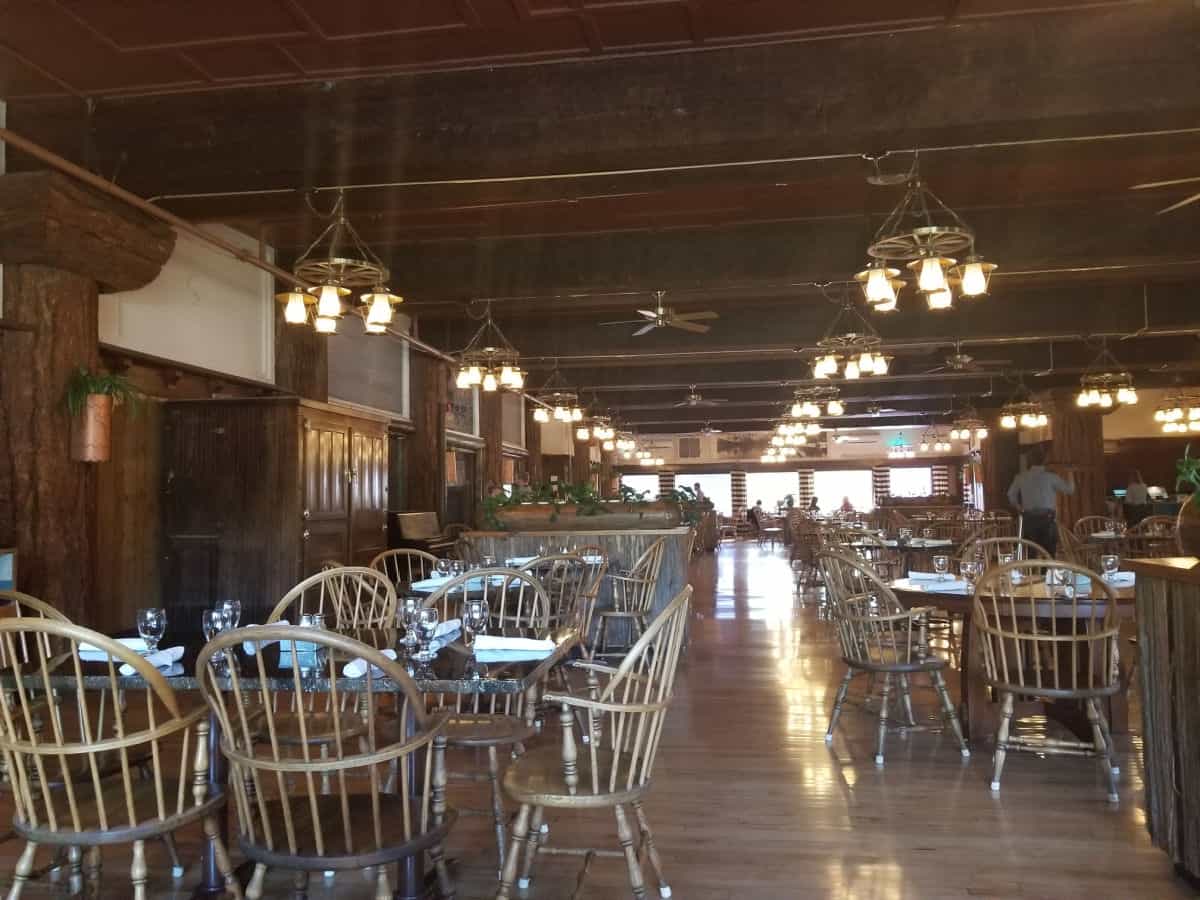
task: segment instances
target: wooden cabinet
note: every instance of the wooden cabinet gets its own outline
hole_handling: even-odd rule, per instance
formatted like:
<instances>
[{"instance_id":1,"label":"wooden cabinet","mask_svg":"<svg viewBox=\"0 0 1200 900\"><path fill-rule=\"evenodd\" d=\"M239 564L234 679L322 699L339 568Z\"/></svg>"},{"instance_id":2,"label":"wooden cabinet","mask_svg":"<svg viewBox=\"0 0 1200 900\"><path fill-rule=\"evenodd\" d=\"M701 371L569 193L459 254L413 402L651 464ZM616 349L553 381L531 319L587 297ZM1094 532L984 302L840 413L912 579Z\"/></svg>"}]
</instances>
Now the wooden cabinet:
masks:
<instances>
[{"instance_id":1,"label":"wooden cabinet","mask_svg":"<svg viewBox=\"0 0 1200 900\"><path fill-rule=\"evenodd\" d=\"M385 421L306 401L273 398L258 400L222 400L167 403L163 443L165 556L163 601L176 622L199 625L201 611L228 597L241 599L246 621L261 621L290 587L328 561L363 565L386 546L388 445Z\"/></svg>"}]
</instances>

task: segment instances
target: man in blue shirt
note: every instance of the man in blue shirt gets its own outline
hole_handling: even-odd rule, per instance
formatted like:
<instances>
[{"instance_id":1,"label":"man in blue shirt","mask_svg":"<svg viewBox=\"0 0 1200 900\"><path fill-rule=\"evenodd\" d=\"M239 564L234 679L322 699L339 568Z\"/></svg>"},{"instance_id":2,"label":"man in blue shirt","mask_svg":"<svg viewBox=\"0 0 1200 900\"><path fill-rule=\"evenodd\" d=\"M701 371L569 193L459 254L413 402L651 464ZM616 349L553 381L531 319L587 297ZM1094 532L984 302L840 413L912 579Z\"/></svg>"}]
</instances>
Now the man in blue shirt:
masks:
<instances>
[{"instance_id":1,"label":"man in blue shirt","mask_svg":"<svg viewBox=\"0 0 1200 900\"><path fill-rule=\"evenodd\" d=\"M1020 510L1024 521L1023 536L1041 546L1054 556L1057 549L1056 498L1059 493L1070 495L1074 493L1073 483L1044 468L1044 453L1040 447L1034 447L1029 456L1029 467L1015 477L1007 493L1009 501Z\"/></svg>"}]
</instances>

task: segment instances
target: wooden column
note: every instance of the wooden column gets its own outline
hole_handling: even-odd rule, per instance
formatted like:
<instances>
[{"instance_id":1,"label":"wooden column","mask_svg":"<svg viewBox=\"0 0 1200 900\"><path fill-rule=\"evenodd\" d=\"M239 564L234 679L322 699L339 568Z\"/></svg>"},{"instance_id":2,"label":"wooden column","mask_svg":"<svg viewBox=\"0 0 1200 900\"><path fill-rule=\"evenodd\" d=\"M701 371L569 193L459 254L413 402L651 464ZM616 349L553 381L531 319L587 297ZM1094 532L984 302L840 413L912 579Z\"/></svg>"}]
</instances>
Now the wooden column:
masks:
<instances>
[{"instance_id":1,"label":"wooden column","mask_svg":"<svg viewBox=\"0 0 1200 900\"><path fill-rule=\"evenodd\" d=\"M599 479L599 492L604 497L616 497L619 489L619 476L615 471L614 463L616 454L615 450L601 450L600 470Z\"/></svg>"},{"instance_id":2,"label":"wooden column","mask_svg":"<svg viewBox=\"0 0 1200 900\"><path fill-rule=\"evenodd\" d=\"M546 479L542 451L542 425L531 417L535 408L534 404L530 403L526 407L526 418L525 433L526 447L528 454L527 468L530 485L538 485L544 483Z\"/></svg>"},{"instance_id":3,"label":"wooden column","mask_svg":"<svg viewBox=\"0 0 1200 900\"><path fill-rule=\"evenodd\" d=\"M410 357L410 375L412 380L411 413L414 429L412 434L405 442L407 448L406 485L407 508L416 511L435 511L443 521L446 490L446 418L450 373L446 362L414 351Z\"/></svg>"},{"instance_id":4,"label":"wooden column","mask_svg":"<svg viewBox=\"0 0 1200 900\"><path fill-rule=\"evenodd\" d=\"M480 435L486 443L481 454L481 485L485 497L490 487L503 484L503 457L502 446L503 434L502 395L501 391L487 392L480 391L479 402Z\"/></svg>"},{"instance_id":5,"label":"wooden column","mask_svg":"<svg viewBox=\"0 0 1200 900\"><path fill-rule=\"evenodd\" d=\"M1074 392L1055 390L1052 394L1053 407L1050 411L1050 441L1046 456L1047 467L1057 472L1065 478L1073 477L1075 486L1074 495L1058 495L1058 520L1069 527L1083 516L1105 514L1105 475L1102 415L1096 411L1080 409L1076 404Z\"/></svg>"},{"instance_id":6,"label":"wooden column","mask_svg":"<svg viewBox=\"0 0 1200 900\"><path fill-rule=\"evenodd\" d=\"M591 484L590 441L573 440L573 453L571 469L571 482L578 485Z\"/></svg>"},{"instance_id":7,"label":"wooden column","mask_svg":"<svg viewBox=\"0 0 1200 900\"><path fill-rule=\"evenodd\" d=\"M328 363L327 338L316 333L310 325L292 325L285 322L278 308L275 312L275 379L278 386L303 398L324 402L328 401Z\"/></svg>"},{"instance_id":8,"label":"wooden column","mask_svg":"<svg viewBox=\"0 0 1200 900\"><path fill-rule=\"evenodd\" d=\"M1007 498L1007 492L1020 467L1019 461L1020 451L1018 434L1016 430L1008 430L996 427L991 429L988 438L983 441L981 446L982 460L981 464L985 507L988 511L1009 510L1013 509Z\"/></svg>"},{"instance_id":9,"label":"wooden column","mask_svg":"<svg viewBox=\"0 0 1200 900\"><path fill-rule=\"evenodd\" d=\"M17 546L19 589L43 598L81 625L99 620L94 607L96 500L96 466L69 459L69 419L64 400L68 378L80 366L98 369L98 291L133 290L154 280L175 245L171 230L107 197L53 173L33 172L0 177L0 263L4 264L4 306L0 329L0 546Z\"/></svg>"}]
</instances>

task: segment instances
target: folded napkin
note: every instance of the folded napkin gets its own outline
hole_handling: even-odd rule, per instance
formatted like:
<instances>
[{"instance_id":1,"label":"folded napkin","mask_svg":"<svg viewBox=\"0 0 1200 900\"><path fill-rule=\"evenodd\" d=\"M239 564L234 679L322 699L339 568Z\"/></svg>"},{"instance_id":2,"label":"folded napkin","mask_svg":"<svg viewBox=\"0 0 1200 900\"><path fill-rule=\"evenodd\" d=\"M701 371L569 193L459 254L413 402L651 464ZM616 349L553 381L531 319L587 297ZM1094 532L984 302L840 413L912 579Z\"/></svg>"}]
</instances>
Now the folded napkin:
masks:
<instances>
[{"instance_id":1,"label":"folded napkin","mask_svg":"<svg viewBox=\"0 0 1200 900\"><path fill-rule=\"evenodd\" d=\"M936 573L915 571L908 571L908 579L915 581L941 581L952 580L953 576L948 573L944 576Z\"/></svg>"},{"instance_id":2,"label":"folded napkin","mask_svg":"<svg viewBox=\"0 0 1200 900\"><path fill-rule=\"evenodd\" d=\"M937 593L946 593L965 594L970 592L970 584L964 579L949 579L944 581L938 581L922 582L923 588L926 592Z\"/></svg>"},{"instance_id":3,"label":"folded napkin","mask_svg":"<svg viewBox=\"0 0 1200 900\"><path fill-rule=\"evenodd\" d=\"M367 671L367 662L361 658L357 658L347 663L343 666L342 674L347 677L356 678L363 677ZM390 648L386 648L381 651L383 655L390 660L396 660L397 656L396 651ZM372 666L373 670L375 674L382 674L382 671L376 666Z\"/></svg>"},{"instance_id":4,"label":"folded napkin","mask_svg":"<svg viewBox=\"0 0 1200 900\"><path fill-rule=\"evenodd\" d=\"M243 642L242 649L248 655L255 655L257 651L257 647L260 646L259 642L248 640ZM273 626L275 625L286 626L290 625L289 620L281 620L269 624ZM278 643L278 641L273 640L261 642L261 646L265 647L273 643ZM258 627L266 627L250 624L243 627L248 629Z\"/></svg>"},{"instance_id":5,"label":"folded napkin","mask_svg":"<svg viewBox=\"0 0 1200 900\"><path fill-rule=\"evenodd\" d=\"M437 652L452 643L460 636L462 629L461 619L455 618L443 622L438 625L429 648L432 652Z\"/></svg>"},{"instance_id":6,"label":"folded napkin","mask_svg":"<svg viewBox=\"0 0 1200 900\"><path fill-rule=\"evenodd\" d=\"M556 647L554 641L547 639L536 639L482 634L476 636L474 642L474 649L477 657L481 651L491 652L498 651L519 651L527 654L532 653L539 653L544 656L553 652Z\"/></svg>"},{"instance_id":7,"label":"folded napkin","mask_svg":"<svg viewBox=\"0 0 1200 900\"><path fill-rule=\"evenodd\" d=\"M1118 571L1105 580L1111 585L1115 587L1131 587L1136 585L1136 574L1132 572Z\"/></svg>"},{"instance_id":8,"label":"folded napkin","mask_svg":"<svg viewBox=\"0 0 1200 900\"><path fill-rule=\"evenodd\" d=\"M143 657L149 663L159 669L167 669L182 658L185 649L181 646L163 649ZM135 674L135 668L129 664L122 664L119 670L120 674L127 676Z\"/></svg>"},{"instance_id":9,"label":"folded napkin","mask_svg":"<svg viewBox=\"0 0 1200 900\"><path fill-rule=\"evenodd\" d=\"M108 660L108 653L101 649L82 642L79 646L79 657L82 661L97 662L103 662ZM140 637L128 637L124 638L113 638L116 642L139 654L145 654L148 648L144 640Z\"/></svg>"}]
</instances>

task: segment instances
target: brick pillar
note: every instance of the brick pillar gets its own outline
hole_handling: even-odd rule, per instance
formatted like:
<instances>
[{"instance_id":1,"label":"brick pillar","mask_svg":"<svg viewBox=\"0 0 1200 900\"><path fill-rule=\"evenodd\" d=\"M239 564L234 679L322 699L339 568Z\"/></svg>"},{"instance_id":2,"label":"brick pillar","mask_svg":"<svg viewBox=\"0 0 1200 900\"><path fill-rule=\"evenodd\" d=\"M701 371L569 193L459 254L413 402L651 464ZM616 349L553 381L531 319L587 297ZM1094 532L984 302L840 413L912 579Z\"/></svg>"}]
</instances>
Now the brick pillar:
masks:
<instances>
[{"instance_id":1,"label":"brick pillar","mask_svg":"<svg viewBox=\"0 0 1200 900\"><path fill-rule=\"evenodd\" d=\"M676 479L676 472L659 469L658 474L659 495L666 495L675 489Z\"/></svg>"},{"instance_id":2,"label":"brick pillar","mask_svg":"<svg viewBox=\"0 0 1200 900\"><path fill-rule=\"evenodd\" d=\"M807 510L814 494L814 470L810 468L803 468L798 471L797 507L802 510Z\"/></svg>"},{"instance_id":3,"label":"brick pillar","mask_svg":"<svg viewBox=\"0 0 1200 900\"><path fill-rule=\"evenodd\" d=\"M745 516L747 505L746 473L742 470L733 470L730 474L731 503L734 518L739 519Z\"/></svg>"},{"instance_id":4,"label":"brick pillar","mask_svg":"<svg viewBox=\"0 0 1200 900\"><path fill-rule=\"evenodd\" d=\"M890 496L890 466L884 465L877 465L872 468L872 485L874 502L877 507L883 505L884 499Z\"/></svg>"},{"instance_id":5,"label":"brick pillar","mask_svg":"<svg viewBox=\"0 0 1200 900\"><path fill-rule=\"evenodd\" d=\"M932 487L932 492L934 496L943 495L949 495L950 491L950 479L949 466L944 464L936 464L931 467Z\"/></svg>"}]
</instances>

